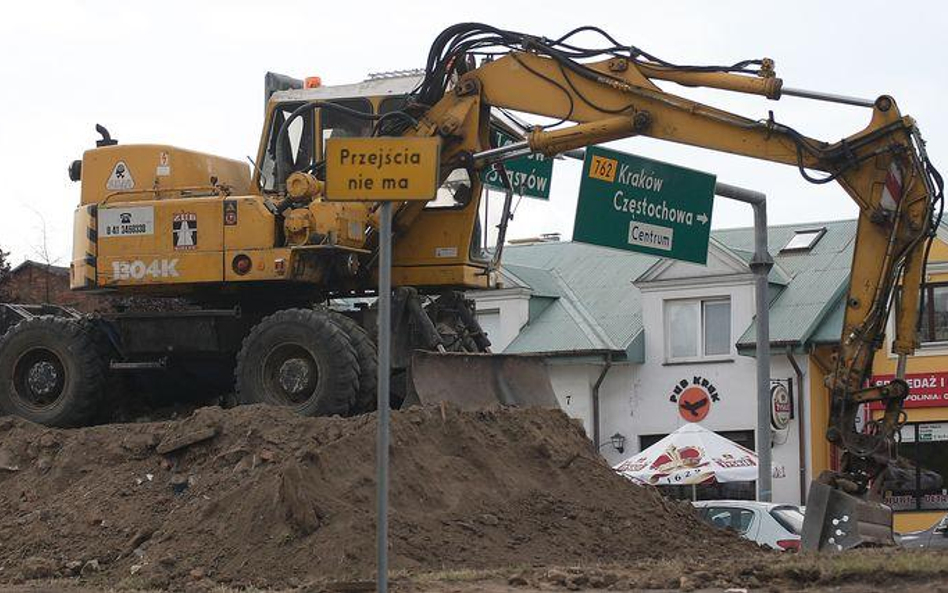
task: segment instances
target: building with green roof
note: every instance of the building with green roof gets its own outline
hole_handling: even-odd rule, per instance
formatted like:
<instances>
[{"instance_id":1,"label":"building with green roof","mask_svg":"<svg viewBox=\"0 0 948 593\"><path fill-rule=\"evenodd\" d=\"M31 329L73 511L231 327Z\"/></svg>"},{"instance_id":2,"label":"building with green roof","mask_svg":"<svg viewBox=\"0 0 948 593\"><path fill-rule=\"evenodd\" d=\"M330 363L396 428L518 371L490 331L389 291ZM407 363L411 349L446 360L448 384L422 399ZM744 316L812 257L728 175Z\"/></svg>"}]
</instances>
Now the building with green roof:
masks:
<instances>
[{"instance_id":1,"label":"building with green roof","mask_svg":"<svg viewBox=\"0 0 948 593\"><path fill-rule=\"evenodd\" d=\"M471 292L478 305L478 316L497 350L512 354L544 354L556 394L563 409L582 422L607 459L614 463L644 448L686 422L697 422L751 448L755 446L756 407L754 350L755 336L753 277L748 266L753 246L753 228L713 231L706 266L579 243L545 240L521 242L505 247L503 290ZM809 428L804 425L801 445L800 403L807 410L812 365L808 355L814 348L838 342L842 321L842 300L846 290L856 227L854 220L770 227L767 237L775 264L770 274L770 303L771 365L774 388L788 390L793 401L793 420L772 430L775 501L798 502L812 472L799 459L811 457ZM725 490L707 494L745 496L748 491ZM625 439L621 453L611 443L613 434Z\"/></svg>"}]
</instances>

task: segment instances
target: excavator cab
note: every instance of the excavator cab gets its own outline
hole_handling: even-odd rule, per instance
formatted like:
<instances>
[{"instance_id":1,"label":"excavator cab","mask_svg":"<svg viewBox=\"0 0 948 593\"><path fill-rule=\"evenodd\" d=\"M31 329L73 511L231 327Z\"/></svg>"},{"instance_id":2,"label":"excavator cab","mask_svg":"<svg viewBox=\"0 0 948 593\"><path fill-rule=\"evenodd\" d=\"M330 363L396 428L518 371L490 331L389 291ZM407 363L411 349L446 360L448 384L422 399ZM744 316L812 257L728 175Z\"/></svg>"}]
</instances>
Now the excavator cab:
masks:
<instances>
[{"instance_id":1,"label":"excavator cab","mask_svg":"<svg viewBox=\"0 0 948 593\"><path fill-rule=\"evenodd\" d=\"M479 208L482 187L479 174L470 166L456 163L442 168L442 184L435 198L414 213L405 208L396 211L396 222L405 220L396 235L393 268L395 295L393 374L393 402L403 405L449 402L466 410L500 403L504 405L554 407L558 406L543 358L492 354L490 340L478 323L473 302L464 296L463 289L496 288L499 271L499 257L509 216L503 214L497 245L491 248L483 244ZM418 72L375 75L360 84L326 88L279 75L267 75L268 113L253 182L262 194L277 201L286 190L290 176L300 173L313 176L317 183L324 180L322 166L326 139L373 136L380 121L404 108L408 94L424 78ZM326 211L347 211L363 218L370 228L375 205L329 203L317 198L311 202L295 204L282 211L287 241L302 246L310 241L310 229L325 227ZM367 235L361 245L353 241L352 247L364 249L361 265L369 269L375 264L373 238ZM353 313L363 327L374 327L374 310L370 307ZM374 275L361 275L354 287L357 291L374 289ZM303 234L289 227L306 217L313 221ZM489 125L517 134L506 121L492 117ZM504 206L509 210L512 200L507 199Z\"/></svg>"}]
</instances>

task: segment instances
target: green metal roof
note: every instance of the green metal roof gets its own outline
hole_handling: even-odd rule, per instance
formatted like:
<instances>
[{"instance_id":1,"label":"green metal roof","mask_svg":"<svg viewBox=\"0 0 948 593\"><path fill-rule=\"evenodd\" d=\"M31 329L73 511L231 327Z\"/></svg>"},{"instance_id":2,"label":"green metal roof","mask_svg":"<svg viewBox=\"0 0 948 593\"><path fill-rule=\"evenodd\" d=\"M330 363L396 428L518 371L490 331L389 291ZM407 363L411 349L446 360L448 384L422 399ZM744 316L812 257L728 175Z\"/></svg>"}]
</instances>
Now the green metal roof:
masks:
<instances>
[{"instance_id":1,"label":"green metal roof","mask_svg":"<svg viewBox=\"0 0 948 593\"><path fill-rule=\"evenodd\" d=\"M785 271L779 264L775 262L768 276L768 281L772 284L780 286L785 286L790 283L792 276ZM749 265L753 257L753 252L740 249L731 248L721 243L729 251L740 258L745 263Z\"/></svg>"},{"instance_id":2,"label":"green metal roof","mask_svg":"<svg viewBox=\"0 0 948 593\"><path fill-rule=\"evenodd\" d=\"M845 295L841 292L839 296L814 330L808 341L814 344L833 344L839 342L842 330L845 311ZM943 221L935 231L939 240L948 243L948 222ZM848 283L848 275L846 279Z\"/></svg>"},{"instance_id":3,"label":"green metal roof","mask_svg":"<svg viewBox=\"0 0 948 593\"><path fill-rule=\"evenodd\" d=\"M540 242L507 246L504 253L504 275L516 284L530 288L534 299L543 299L550 304L540 308L505 351L513 353L576 353L584 351L623 351L632 359L640 358L644 339L640 292L632 283L659 261L658 257L571 242ZM796 344L811 340L838 340L842 317L835 326L832 315L848 282L856 220L774 226L768 230L769 247L776 264L770 274L771 288L770 329L772 344ZM749 262L753 249L753 228L714 230L711 239L743 261ZM809 252L779 253L799 229L825 228L826 232ZM752 323L737 341L742 350L753 349L755 329Z\"/></svg>"},{"instance_id":4,"label":"green metal roof","mask_svg":"<svg viewBox=\"0 0 948 593\"><path fill-rule=\"evenodd\" d=\"M505 261L502 268L503 274L521 286L528 287L532 290L533 296L540 297L558 298L562 296L562 292L559 285L552 275L550 270L515 264Z\"/></svg>"},{"instance_id":5,"label":"green metal roof","mask_svg":"<svg viewBox=\"0 0 948 593\"><path fill-rule=\"evenodd\" d=\"M836 302L829 311L819 323L810 337L808 341L813 344L833 344L839 342L841 335L845 310L845 294L838 298Z\"/></svg>"},{"instance_id":6,"label":"green metal roof","mask_svg":"<svg viewBox=\"0 0 948 593\"><path fill-rule=\"evenodd\" d=\"M856 228L856 220L771 227L768 233L768 241L775 263L791 276L791 281L772 302L770 309L770 338L772 344L782 345L786 344L795 345L808 341L844 292L848 283ZM810 251L792 252L780 252L799 229L826 228L825 233ZM753 241L751 229L732 229L718 232L716 236L724 243L740 249L745 248ZM756 336L756 325L754 321L737 341L738 350L753 349Z\"/></svg>"},{"instance_id":7,"label":"green metal roof","mask_svg":"<svg viewBox=\"0 0 948 593\"><path fill-rule=\"evenodd\" d=\"M517 353L531 352L626 351L642 328L640 293L631 283L659 258L578 243L562 242L507 246L504 253L504 271L535 290L538 296L555 297L555 301L527 325L505 351Z\"/></svg>"}]
</instances>

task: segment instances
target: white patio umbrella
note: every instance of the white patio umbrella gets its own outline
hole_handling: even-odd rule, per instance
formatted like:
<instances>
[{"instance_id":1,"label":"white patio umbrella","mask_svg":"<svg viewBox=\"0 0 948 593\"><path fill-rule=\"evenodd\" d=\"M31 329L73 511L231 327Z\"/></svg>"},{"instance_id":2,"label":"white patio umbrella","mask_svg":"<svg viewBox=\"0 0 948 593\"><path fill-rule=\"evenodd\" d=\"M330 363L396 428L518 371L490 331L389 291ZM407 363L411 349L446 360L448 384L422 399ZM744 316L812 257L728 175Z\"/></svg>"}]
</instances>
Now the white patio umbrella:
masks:
<instances>
[{"instance_id":1,"label":"white patio umbrella","mask_svg":"<svg viewBox=\"0 0 948 593\"><path fill-rule=\"evenodd\" d=\"M695 423L688 423L641 452L617 464L614 469L622 475L638 483L654 485L695 485L722 482L754 481L757 477L758 459L754 452Z\"/></svg>"}]
</instances>

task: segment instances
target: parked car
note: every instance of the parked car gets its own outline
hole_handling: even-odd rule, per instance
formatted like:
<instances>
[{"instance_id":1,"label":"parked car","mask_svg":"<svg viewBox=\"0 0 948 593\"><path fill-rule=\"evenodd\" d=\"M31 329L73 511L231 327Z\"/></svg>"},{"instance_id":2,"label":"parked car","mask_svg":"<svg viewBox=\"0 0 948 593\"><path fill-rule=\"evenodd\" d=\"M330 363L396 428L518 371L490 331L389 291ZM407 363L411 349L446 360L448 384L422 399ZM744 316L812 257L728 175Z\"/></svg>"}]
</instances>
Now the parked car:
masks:
<instances>
[{"instance_id":1,"label":"parked car","mask_svg":"<svg viewBox=\"0 0 948 593\"><path fill-rule=\"evenodd\" d=\"M931 527L925 530L902 533L896 538L899 545L906 548L948 548L948 514Z\"/></svg>"},{"instance_id":2,"label":"parked car","mask_svg":"<svg viewBox=\"0 0 948 593\"><path fill-rule=\"evenodd\" d=\"M804 517L799 507L793 505L742 500L711 500L692 502L703 521L715 526L734 530L745 538L777 550L799 551Z\"/></svg>"}]
</instances>

